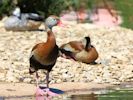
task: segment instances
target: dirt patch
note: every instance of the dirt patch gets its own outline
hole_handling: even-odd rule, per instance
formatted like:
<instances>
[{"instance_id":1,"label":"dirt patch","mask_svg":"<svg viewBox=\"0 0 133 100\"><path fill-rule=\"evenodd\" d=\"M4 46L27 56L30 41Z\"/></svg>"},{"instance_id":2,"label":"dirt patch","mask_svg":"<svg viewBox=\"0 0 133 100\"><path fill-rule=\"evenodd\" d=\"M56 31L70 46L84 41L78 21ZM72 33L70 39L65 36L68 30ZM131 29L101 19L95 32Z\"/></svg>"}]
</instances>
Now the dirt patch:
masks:
<instances>
[{"instance_id":1,"label":"dirt patch","mask_svg":"<svg viewBox=\"0 0 133 100\"><path fill-rule=\"evenodd\" d=\"M133 83L123 83L119 85L104 84L92 83L93 82L88 83L70 82L63 82L65 83L55 84L51 84L50 87L59 89L65 91L67 93L74 93L72 94L77 93L75 94L80 93L89 93L96 92L109 89L113 89L126 88L131 88L133 85ZM33 84L23 83L0 83L0 96L8 97L19 96L34 96L36 88L37 87Z\"/></svg>"},{"instance_id":2,"label":"dirt patch","mask_svg":"<svg viewBox=\"0 0 133 100\"><path fill-rule=\"evenodd\" d=\"M35 94L36 86L34 84L20 83L0 83L0 96L8 97L11 96L29 96L29 95L33 96ZM105 84L89 83L77 83L67 82L65 83L56 84L52 84L49 86L55 88L60 89L68 93L69 92L76 91L74 92L79 91L83 91L90 90L90 91L94 89L94 88L97 89L105 88L105 89L111 86L114 86L109 84Z\"/></svg>"}]
</instances>

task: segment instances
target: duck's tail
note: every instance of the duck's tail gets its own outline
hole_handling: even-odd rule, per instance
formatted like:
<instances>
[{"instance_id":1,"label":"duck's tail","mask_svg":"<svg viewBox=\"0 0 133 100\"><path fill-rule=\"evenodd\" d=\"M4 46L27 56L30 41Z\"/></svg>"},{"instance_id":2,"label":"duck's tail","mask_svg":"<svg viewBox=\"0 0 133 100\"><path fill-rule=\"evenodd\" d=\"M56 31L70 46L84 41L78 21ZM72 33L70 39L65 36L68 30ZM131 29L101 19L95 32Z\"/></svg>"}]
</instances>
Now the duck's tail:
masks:
<instances>
[{"instance_id":1,"label":"duck's tail","mask_svg":"<svg viewBox=\"0 0 133 100\"><path fill-rule=\"evenodd\" d=\"M70 59L70 58L76 61L76 59L74 55L75 55L73 52L65 50L66 49L60 48L59 47L60 55L61 57L63 53L66 57L66 58Z\"/></svg>"}]
</instances>

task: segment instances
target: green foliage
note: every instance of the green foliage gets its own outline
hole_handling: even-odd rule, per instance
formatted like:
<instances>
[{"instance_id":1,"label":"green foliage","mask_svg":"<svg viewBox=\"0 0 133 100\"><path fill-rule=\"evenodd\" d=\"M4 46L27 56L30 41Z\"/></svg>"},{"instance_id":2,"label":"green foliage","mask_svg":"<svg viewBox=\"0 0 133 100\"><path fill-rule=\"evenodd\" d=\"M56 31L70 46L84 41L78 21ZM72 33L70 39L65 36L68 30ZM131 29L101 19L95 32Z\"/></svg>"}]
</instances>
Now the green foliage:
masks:
<instances>
[{"instance_id":1,"label":"green foliage","mask_svg":"<svg viewBox=\"0 0 133 100\"><path fill-rule=\"evenodd\" d=\"M128 89L130 90L116 90L112 92L110 92L106 94L102 94L98 96L98 100L133 100L133 90L131 89L132 90Z\"/></svg>"},{"instance_id":2,"label":"green foliage","mask_svg":"<svg viewBox=\"0 0 133 100\"><path fill-rule=\"evenodd\" d=\"M16 6L13 2L13 1L17 1L17 6L19 6L20 7L22 12L32 12L40 14L44 16L45 17L46 17L52 14L59 15L62 10L73 8L75 10L77 10L80 6L81 2L84 2L86 6L88 4L90 0L2 0L2 4L1 5L3 6L0 6L0 15L5 14L9 14L14 7Z\"/></svg>"},{"instance_id":3,"label":"green foliage","mask_svg":"<svg viewBox=\"0 0 133 100\"><path fill-rule=\"evenodd\" d=\"M132 13L133 9L133 0L114 0L115 3L118 10L120 10L122 14L121 14L123 18L124 22L122 25L122 26L133 29L133 11Z\"/></svg>"},{"instance_id":4,"label":"green foliage","mask_svg":"<svg viewBox=\"0 0 133 100\"><path fill-rule=\"evenodd\" d=\"M45 17L46 17L52 14L57 15L59 15L62 10L67 9L70 7L74 7L72 8L78 7L79 3L79 0L18 0L18 5L22 10L22 12L33 12L38 13L44 16ZM89 0L85 0L87 1Z\"/></svg>"},{"instance_id":5,"label":"green foliage","mask_svg":"<svg viewBox=\"0 0 133 100\"><path fill-rule=\"evenodd\" d=\"M51 0L52 3L50 4L50 9L48 11L51 14L59 14L61 11L65 9L69 9L69 7L74 5L74 2L72 2L72 0L58 0L59 1ZM74 0L73 1L74 1Z\"/></svg>"},{"instance_id":6,"label":"green foliage","mask_svg":"<svg viewBox=\"0 0 133 100\"><path fill-rule=\"evenodd\" d=\"M12 0L0 0L0 16L2 16L6 14L6 15L10 14L10 12L13 8L14 6L12 2Z\"/></svg>"},{"instance_id":7,"label":"green foliage","mask_svg":"<svg viewBox=\"0 0 133 100\"><path fill-rule=\"evenodd\" d=\"M26 13L28 12L32 12L37 13L45 17L46 17L52 14L57 15L59 15L60 14L62 10L69 9L73 8L74 10L78 10L79 6L80 8L81 2L85 4L86 5L90 4L89 2L90 0L0 0L3 2L0 5L1 5L0 8L0 16L4 14L10 14L10 13L15 6L19 6L20 7L22 12ZM15 2L17 1L17 5L14 5L16 4L12 2L15 1Z\"/></svg>"}]
</instances>

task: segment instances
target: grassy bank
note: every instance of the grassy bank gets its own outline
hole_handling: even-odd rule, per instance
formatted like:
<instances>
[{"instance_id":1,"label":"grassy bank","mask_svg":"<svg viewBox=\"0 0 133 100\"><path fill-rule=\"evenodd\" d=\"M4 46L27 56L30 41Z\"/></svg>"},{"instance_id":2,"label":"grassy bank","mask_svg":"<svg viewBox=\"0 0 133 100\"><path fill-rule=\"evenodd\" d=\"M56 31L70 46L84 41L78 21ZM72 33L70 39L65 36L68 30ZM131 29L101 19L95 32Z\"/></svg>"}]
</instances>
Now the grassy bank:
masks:
<instances>
[{"instance_id":1,"label":"grassy bank","mask_svg":"<svg viewBox=\"0 0 133 100\"><path fill-rule=\"evenodd\" d=\"M124 27L133 29L133 0L114 0L116 8L123 13L120 14L124 17L123 18L124 21L122 25Z\"/></svg>"}]
</instances>

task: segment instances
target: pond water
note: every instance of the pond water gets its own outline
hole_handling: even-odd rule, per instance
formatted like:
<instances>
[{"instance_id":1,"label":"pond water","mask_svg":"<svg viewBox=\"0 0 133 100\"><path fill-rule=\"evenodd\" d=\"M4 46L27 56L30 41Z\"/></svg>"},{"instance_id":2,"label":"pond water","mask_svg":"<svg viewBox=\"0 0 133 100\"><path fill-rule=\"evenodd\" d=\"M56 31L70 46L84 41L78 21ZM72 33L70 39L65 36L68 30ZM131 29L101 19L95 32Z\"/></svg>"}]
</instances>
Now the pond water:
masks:
<instances>
[{"instance_id":1,"label":"pond water","mask_svg":"<svg viewBox=\"0 0 133 100\"><path fill-rule=\"evenodd\" d=\"M65 93L65 94L50 98L45 97L45 99L44 98L43 96L43 99L36 99L36 97L29 96L15 97L7 97L3 98L5 97L0 97L0 100L128 100L133 100L133 89L127 89L129 90L123 89L124 90L120 89L122 90L111 90L107 91L107 90L103 92L96 92L89 94L87 92L85 93L84 91L83 95L81 92L80 94L75 92L73 93Z\"/></svg>"}]
</instances>

